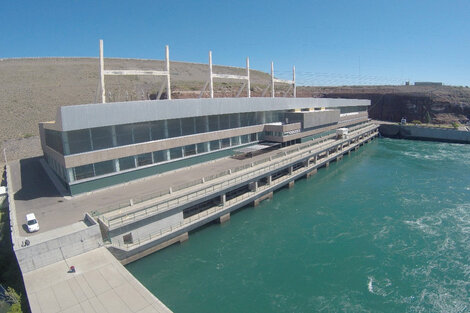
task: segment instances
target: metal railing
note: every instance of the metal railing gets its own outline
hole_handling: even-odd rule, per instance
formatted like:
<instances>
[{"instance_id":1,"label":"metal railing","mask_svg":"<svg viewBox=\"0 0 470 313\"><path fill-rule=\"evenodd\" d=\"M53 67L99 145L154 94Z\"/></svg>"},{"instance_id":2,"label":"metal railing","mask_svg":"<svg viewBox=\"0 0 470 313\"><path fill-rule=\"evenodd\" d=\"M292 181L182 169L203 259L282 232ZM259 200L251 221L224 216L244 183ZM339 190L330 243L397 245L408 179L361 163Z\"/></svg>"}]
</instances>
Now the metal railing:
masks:
<instances>
[{"instance_id":1,"label":"metal railing","mask_svg":"<svg viewBox=\"0 0 470 313\"><path fill-rule=\"evenodd\" d=\"M274 164L270 164L250 172L222 182L214 184L205 188L179 196L175 194L173 199L159 199L163 201L150 203L133 211L122 214L118 212L118 216L109 218L105 216L100 217L103 222L110 228L117 225L122 226L144 218L150 214L154 215L160 212L175 208L181 205L221 190L249 179L255 177L282 167L306 156L313 154L313 150L304 151L315 144L315 149L317 154L336 146L341 145L346 142L362 135L363 133L351 137L340 142L336 141L328 141L329 139L324 138L319 145L319 137L315 143L309 143L301 147L297 147L288 151L279 153L276 155L276 159L287 155L287 152L290 154L297 153L281 161ZM273 156L256 162L260 164L273 160ZM366 132L374 128L375 126L364 127L363 132ZM250 167L256 166L253 162ZM202 180L198 180L200 185ZM332 137L330 135L326 137Z\"/></svg>"},{"instance_id":2,"label":"metal railing","mask_svg":"<svg viewBox=\"0 0 470 313\"><path fill-rule=\"evenodd\" d=\"M214 215L221 210L225 210L234 205L238 204L244 200L251 198L264 191L271 188L274 188L292 179L300 173L307 172L310 168L318 166L318 163L307 163L307 166L301 167L292 171L292 173L281 176L273 183L260 186L254 191L249 191L227 201L223 204L216 205L185 219L179 223L149 234L143 237L138 237L136 241L131 243L125 243L119 239L112 241L113 246L130 250L141 245L162 237L168 234L181 229L192 224L202 221L203 219ZM351 150L360 145L371 138L375 136L375 132L347 145L347 151ZM339 150L334 153L330 154L328 158L319 163L324 163L337 157L346 152L343 150Z\"/></svg>"}]
</instances>

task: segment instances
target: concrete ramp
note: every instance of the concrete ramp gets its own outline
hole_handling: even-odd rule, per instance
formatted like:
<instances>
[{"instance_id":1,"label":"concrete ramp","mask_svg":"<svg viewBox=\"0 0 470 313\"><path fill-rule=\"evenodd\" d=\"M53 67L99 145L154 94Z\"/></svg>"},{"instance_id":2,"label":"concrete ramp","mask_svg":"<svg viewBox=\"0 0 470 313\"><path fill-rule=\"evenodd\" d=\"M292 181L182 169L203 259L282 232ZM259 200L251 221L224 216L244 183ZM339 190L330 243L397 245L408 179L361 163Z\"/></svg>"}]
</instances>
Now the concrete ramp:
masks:
<instances>
[{"instance_id":1,"label":"concrete ramp","mask_svg":"<svg viewBox=\"0 0 470 313\"><path fill-rule=\"evenodd\" d=\"M29 272L24 275L24 281L32 313L56 313L68 312L106 313L149 312L170 313L172 312L152 294L125 269L112 255L106 248L102 247ZM75 266L76 272L72 274L69 270L71 265Z\"/></svg>"}]
</instances>

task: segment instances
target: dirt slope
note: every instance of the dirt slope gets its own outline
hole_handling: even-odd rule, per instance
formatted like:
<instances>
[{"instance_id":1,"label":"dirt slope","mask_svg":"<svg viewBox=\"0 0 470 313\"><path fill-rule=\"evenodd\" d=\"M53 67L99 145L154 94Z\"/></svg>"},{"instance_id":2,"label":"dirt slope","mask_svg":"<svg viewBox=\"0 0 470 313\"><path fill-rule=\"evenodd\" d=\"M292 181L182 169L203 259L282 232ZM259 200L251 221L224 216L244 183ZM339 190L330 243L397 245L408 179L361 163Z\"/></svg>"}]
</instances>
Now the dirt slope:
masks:
<instances>
[{"instance_id":1,"label":"dirt slope","mask_svg":"<svg viewBox=\"0 0 470 313\"><path fill-rule=\"evenodd\" d=\"M38 138L18 141L18 139L38 136L38 122L53 120L59 106L99 102L99 63L97 58L27 58L25 59L0 59L0 141L14 158L40 154ZM298 87L297 92L298 97L366 98L372 100L370 114L372 118L394 121L399 121L403 115L410 120L425 121L430 118L434 122L439 123L456 121L465 122L470 115L470 89L462 87L368 86L366 87ZM158 92L163 78L143 76L114 76L106 78L107 98L109 102L147 99ZM171 62L172 98L191 98L198 97L208 77L208 64ZM119 59L105 59L105 69L164 69L163 61L153 60ZM234 97L243 84L236 81L215 80L215 97ZM251 70L251 84L252 96L261 96L266 86L270 84L270 75L259 71ZM214 66L214 72L245 75L245 69L239 68ZM276 86L276 96L283 96L289 86ZM207 90L203 97L208 97ZM243 90L242 97L247 92Z\"/></svg>"}]
</instances>

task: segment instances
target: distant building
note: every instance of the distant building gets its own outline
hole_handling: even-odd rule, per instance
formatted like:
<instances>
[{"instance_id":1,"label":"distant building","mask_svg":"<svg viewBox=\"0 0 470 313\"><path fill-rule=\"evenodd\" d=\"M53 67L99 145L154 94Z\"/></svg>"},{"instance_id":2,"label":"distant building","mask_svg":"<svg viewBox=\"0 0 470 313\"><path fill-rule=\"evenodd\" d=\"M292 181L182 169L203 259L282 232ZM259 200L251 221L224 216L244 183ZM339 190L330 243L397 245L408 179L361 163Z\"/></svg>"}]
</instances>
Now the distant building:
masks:
<instances>
[{"instance_id":1,"label":"distant building","mask_svg":"<svg viewBox=\"0 0 470 313\"><path fill-rule=\"evenodd\" d=\"M42 148L46 161L72 195L105 187L231 155L233 149L260 142L282 146L299 143L321 133L366 122L368 118L367 110L371 100L328 99L324 98L204 98L202 99L187 99L89 104L62 107L58 109L55 122L39 123Z\"/></svg>"},{"instance_id":2,"label":"distant building","mask_svg":"<svg viewBox=\"0 0 470 313\"><path fill-rule=\"evenodd\" d=\"M415 82L414 85L417 86L441 86L444 84L441 82Z\"/></svg>"}]
</instances>

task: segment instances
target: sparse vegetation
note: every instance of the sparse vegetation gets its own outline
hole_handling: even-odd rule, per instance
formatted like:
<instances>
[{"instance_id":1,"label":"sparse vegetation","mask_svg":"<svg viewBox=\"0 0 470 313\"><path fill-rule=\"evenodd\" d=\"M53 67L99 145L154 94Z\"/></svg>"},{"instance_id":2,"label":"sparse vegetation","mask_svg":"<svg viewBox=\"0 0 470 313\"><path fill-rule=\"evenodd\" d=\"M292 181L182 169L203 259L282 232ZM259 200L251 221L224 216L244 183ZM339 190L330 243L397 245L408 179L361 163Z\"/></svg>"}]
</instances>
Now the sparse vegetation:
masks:
<instances>
[{"instance_id":1,"label":"sparse vegetation","mask_svg":"<svg viewBox=\"0 0 470 313\"><path fill-rule=\"evenodd\" d=\"M8 212L7 209L0 209L0 282L3 286L7 286L7 291L9 295L15 302L7 312L29 312L29 307L25 296L25 291L22 276L14 254L11 242Z\"/></svg>"},{"instance_id":2,"label":"sparse vegetation","mask_svg":"<svg viewBox=\"0 0 470 313\"><path fill-rule=\"evenodd\" d=\"M457 122L453 122L452 125L452 126L454 129L458 129L460 126L461 125Z\"/></svg>"},{"instance_id":3,"label":"sparse vegetation","mask_svg":"<svg viewBox=\"0 0 470 313\"><path fill-rule=\"evenodd\" d=\"M423 123L421 121L417 120L413 120L411 123L415 125L420 125Z\"/></svg>"}]
</instances>

